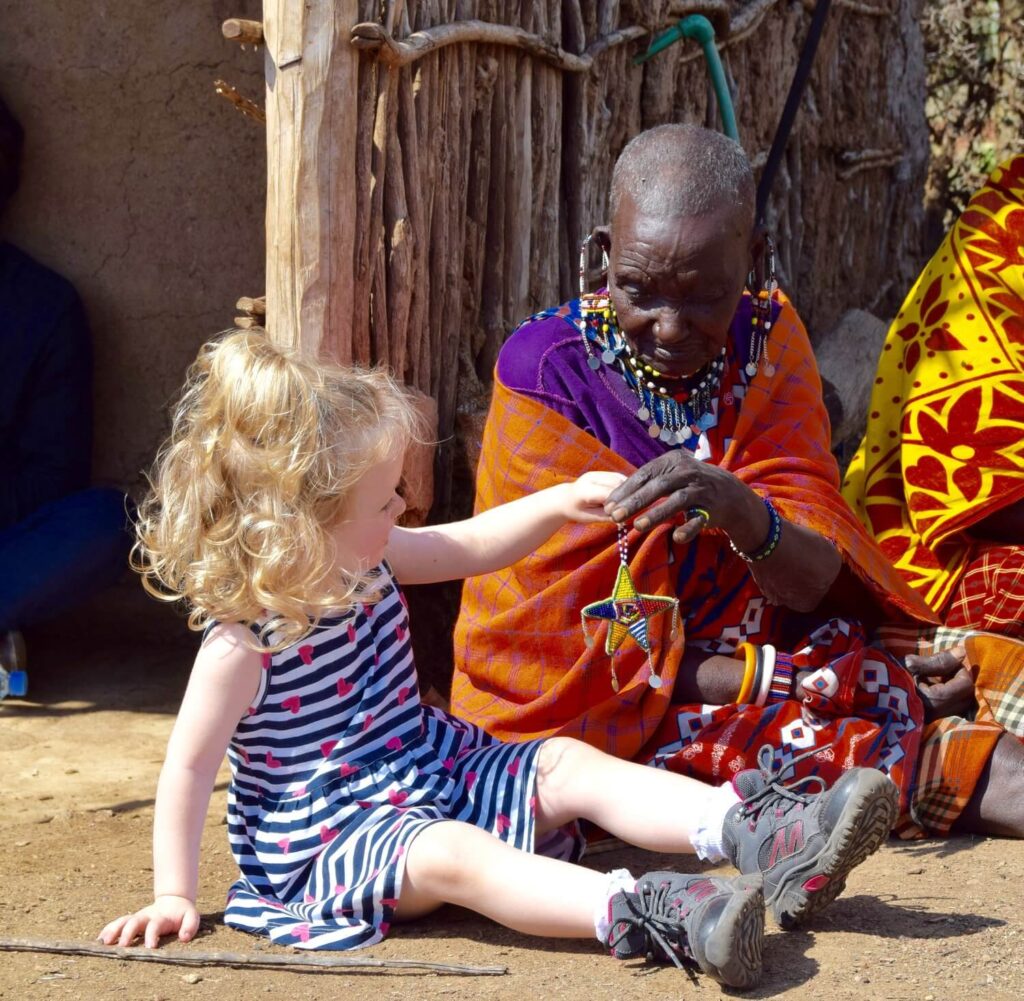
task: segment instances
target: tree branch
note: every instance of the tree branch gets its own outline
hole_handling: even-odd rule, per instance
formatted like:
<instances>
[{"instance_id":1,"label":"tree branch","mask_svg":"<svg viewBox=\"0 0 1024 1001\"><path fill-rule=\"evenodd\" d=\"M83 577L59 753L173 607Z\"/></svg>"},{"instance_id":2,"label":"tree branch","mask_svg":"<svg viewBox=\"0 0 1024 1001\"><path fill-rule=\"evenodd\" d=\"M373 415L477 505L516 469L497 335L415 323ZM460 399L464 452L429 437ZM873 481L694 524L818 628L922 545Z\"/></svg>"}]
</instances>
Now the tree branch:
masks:
<instances>
[{"instance_id":1,"label":"tree branch","mask_svg":"<svg viewBox=\"0 0 1024 1001\"><path fill-rule=\"evenodd\" d=\"M391 68L405 66L427 54L449 45L470 42L517 47L546 62L568 72L585 73L592 68L595 56L615 46L648 34L647 29L639 25L623 28L597 39L583 54L578 55L567 52L554 42L516 27L475 20L465 20L436 26L412 34L398 41L378 22L363 22L353 26L351 40L354 47L374 55Z\"/></svg>"}]
</instances>

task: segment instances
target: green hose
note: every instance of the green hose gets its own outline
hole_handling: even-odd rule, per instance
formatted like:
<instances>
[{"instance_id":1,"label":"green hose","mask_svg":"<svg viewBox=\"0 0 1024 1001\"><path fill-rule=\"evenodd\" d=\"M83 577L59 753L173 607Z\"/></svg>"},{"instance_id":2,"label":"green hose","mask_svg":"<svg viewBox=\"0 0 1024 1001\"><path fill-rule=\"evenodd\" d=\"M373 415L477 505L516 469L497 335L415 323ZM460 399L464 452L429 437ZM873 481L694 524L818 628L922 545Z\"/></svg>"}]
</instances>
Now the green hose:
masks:
<instances>
[{"instance_id":1,"label":"green hose","mask_svg":"<svg viewBox=\"0 0 1024 1001\"><path fill-rule=\"evenodd\" d=\"M683 38L695 39L701 46L705 57L711 82L715 93L722 121L722 127L725 134L739 143L739 138L732 101L721 60L715 42L715 33L711 22L702 15L689 15L654 39L646 53L634 59L634 64L640 64Z\"/></svg>"}]
</instances>

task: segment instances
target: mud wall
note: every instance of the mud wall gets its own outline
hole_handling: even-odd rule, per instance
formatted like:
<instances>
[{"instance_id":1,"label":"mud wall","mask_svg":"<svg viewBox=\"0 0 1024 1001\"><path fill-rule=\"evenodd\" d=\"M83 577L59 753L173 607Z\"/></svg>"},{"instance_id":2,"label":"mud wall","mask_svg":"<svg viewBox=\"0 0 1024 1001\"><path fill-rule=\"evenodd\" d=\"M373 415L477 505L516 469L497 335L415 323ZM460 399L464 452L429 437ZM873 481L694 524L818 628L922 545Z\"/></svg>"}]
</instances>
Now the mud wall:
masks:
<instances>
[{"instance_id":1,"label":"mud wall","mask_svg":"<svg viewBox=\"0 0 1024 1001\"><path fill-rule=\"evenodd\" d=\"M0 225L3 236L74 282L85 303L94 336L96 420L93 470L97 482L134 485L165 430L165 410L200 342L231 323L238 295L263 293L265 149L264 130L214 93L214 80L222 77L262 105L263 59L222 38L219 25L227 16L260 17L260 0L213 0L184 4L169 0L49 0L45 3L0 0L0 92L27 132L21 187Z\"/></svg>"}]
</instances>

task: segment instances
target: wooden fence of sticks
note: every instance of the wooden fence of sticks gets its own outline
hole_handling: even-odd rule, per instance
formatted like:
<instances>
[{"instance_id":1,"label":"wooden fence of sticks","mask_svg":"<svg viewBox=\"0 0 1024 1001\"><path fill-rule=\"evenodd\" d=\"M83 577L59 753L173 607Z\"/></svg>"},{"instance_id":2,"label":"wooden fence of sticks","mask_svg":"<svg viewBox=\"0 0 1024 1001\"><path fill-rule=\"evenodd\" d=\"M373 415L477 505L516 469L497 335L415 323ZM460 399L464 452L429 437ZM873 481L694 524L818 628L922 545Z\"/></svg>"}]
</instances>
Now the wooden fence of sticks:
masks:
<instances>
[{"instance_id":1,"label":"wooden fence of sticks","mask_svg":"<svg viewBox=\"0 0 1024 1001\"><path fill-rule=\"evenodd\" d=\"M641 129L670 120L719 124L704 60L696 43L679 43L639 67L633 64L654 33L689 12L710 17L734 97L741 140L757 168L765 163L814 2L677 0L544 0L530 4L502 0L308 0L264 0L264 22L228 22L224 33L241 42L267 43L268 212L267 217L267 323L273 338L306 344L338 359L388 364L403 380L437 400L439 449L434 514L445 517L469 501L452 495L456 429L462 413L478 413L488 393L493 363L504 337L526 316L572 295L578 241L606 215L610 170L622 146ZM923 57L915 16L918 0L836 0L767 213L779 250L781 276L817 339L824 335L843 311L853 305L885 312L909 286L921 259L921 194L928 156ZM254 102L232 98L250 116Z\"/></svg>"}]
</instances>

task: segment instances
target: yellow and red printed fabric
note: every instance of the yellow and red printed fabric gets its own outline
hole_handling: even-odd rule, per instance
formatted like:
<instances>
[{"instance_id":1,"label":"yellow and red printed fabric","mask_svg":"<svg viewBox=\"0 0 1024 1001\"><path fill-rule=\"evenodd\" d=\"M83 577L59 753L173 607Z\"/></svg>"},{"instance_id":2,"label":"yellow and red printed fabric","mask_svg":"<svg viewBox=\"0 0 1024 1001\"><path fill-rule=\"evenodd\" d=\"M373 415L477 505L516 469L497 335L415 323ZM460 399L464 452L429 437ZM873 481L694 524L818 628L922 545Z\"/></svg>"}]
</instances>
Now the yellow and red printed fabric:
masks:
<instances>
[{"instance_id":1,"label":"yellow and red printed fabric","mask_svg":"<svg viewBox=\"0 0 1024 1001\"><path fill-rule=\"evenodd\" d=\"M888 331L873 390L866 435L844 481L843 495L907 582L944 618L949 607L964 597L956 591L980 549L970 536L971 527L997 510L1024 497L1024 158L1021 154L999 167L974 197L918 279ZM998 628L958 613L958 624Z\"/></svg>"}]
</instances>

